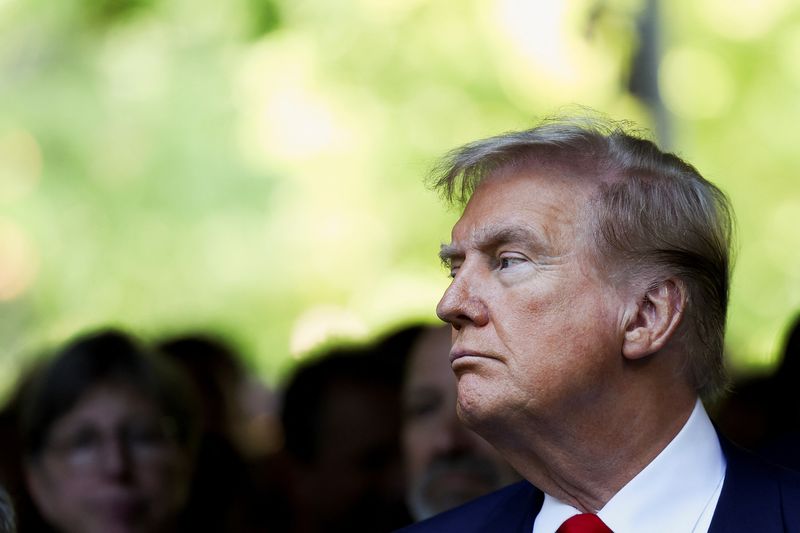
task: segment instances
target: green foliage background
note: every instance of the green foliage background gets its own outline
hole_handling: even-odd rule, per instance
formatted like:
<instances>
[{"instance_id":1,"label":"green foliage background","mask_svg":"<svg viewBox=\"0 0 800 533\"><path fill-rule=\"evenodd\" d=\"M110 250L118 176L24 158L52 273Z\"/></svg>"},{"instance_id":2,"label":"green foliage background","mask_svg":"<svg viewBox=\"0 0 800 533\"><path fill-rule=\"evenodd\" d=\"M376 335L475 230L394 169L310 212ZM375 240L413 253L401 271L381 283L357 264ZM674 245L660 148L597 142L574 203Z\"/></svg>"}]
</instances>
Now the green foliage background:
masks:
<instances>
[{"instance_id":1,"label":"green foliage background","mask_svg":"<svg viewBox=\"0 0 800 533\"><path fill-rule=\"evenodd\" d=\"M433 307L448 281L435 256L457 214L446 209L421 181L435 158L461 142L530 125L564 105L581 104L653 127L651 115L625 88L637 39L634 22L644 6L636 0L547 2L516 0L231 0L223 3L191 0L0 0L0 386L7 387L31 354L86 329L113 323L150 337L207 327L233 338L263 377L274 381L296 356L331 335L365 336L408 318L433 319ZM662 59L655 67L672 131L671 146L731 194L739 218L738 255L728 340L731 364L742 372L767 369L774 363L783 330L800 303L800 197L797 125L800 121L800 7L788 0L738 2L678 0L661 5Z\"/></svg>"}]
</instances>

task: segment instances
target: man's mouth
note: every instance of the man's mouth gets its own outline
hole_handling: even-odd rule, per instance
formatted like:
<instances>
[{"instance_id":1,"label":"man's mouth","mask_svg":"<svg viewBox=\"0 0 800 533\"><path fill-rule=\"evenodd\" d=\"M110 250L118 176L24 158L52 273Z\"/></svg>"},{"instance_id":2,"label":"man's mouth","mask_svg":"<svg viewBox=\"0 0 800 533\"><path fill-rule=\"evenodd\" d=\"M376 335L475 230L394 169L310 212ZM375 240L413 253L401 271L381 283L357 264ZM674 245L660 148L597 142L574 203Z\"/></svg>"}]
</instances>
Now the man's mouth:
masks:
<instances>
[{"instance_id":1,"label":"man's mouth","mask_svg":"<svg viewBox=\"0 0 800 533\"><path fill-rule=\"evenodd\" d=\"M460 359L472 357L485 358L490 357L484 354L473 351L463 350L451 350L449 358L451 365L456 361Z\"/></svg>"}]
</instances>

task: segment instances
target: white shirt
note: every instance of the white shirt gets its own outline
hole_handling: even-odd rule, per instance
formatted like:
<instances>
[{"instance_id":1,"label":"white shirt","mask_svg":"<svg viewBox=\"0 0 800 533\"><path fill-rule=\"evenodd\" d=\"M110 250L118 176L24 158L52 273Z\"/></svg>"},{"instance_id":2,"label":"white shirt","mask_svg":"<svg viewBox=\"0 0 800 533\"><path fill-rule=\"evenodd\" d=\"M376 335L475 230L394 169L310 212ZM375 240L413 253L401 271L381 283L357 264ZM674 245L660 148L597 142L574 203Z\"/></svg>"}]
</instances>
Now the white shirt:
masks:
<instances>
[{"instance_id":1,"label":"white shirt","mask_svg":"<svg viewBox=\"0 0 800 533\"><path fill-rule=\"evenodd\" d=\"M726 471L726 462L716 433L699 399L691 415L682 429L655 459L613 496L597 514L614 533L707 533L719 498ZM546 494L541 510L535 519L533 533L554 533L566 519L582 512Z\"/></svg>"}]
</instances>

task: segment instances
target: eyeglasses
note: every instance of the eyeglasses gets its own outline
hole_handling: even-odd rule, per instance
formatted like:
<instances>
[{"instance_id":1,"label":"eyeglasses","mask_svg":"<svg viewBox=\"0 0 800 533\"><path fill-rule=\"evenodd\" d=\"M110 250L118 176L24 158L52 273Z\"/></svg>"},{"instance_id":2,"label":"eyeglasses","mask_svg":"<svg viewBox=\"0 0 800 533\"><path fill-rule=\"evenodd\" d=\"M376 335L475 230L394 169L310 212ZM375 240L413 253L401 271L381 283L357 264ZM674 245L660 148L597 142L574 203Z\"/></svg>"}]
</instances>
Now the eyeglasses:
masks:
<instances>
[{"instance_id":1,"label":"eyeglasses","mask_svg":"<svg viewBox=\"0 0 800 533\"><path fill-rule=\"evenodd\" d=\"M100 467L109 456L109 450L128 461L140 466L147 466L163 462L174 449L174 432L169 420L164 420L159 423L147 422L126 422L108 431L92 425L82 426L53 439L45 446L45 451L53 454L71 468L78 470L86 470Z\"/></svg>"}]
</instances>

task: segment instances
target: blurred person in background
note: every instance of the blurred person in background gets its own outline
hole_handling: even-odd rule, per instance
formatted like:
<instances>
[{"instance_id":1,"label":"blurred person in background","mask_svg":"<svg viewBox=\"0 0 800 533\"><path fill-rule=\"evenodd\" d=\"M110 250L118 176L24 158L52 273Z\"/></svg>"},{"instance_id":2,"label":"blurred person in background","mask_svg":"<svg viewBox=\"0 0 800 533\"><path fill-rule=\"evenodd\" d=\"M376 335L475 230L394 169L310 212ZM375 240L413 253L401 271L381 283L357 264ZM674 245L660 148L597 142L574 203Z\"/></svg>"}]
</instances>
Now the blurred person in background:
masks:
<instances>
[{"instance_id":1,"label":"blurred person in background","mask_svg":"<svg viewBox=\"0 0 800 533\"><path fill-rule=\"evenodd\" d=\"M0 488L0 533L16 533L15 516L14 510L8 493L3 488Z\"/></svg>"},{"instance_id":2,"label":"blurred person in background","mask_svg":"<svg viewBox=\"0 0 800 533\"><path fill-rule=\"evenodd\" d=\"M800 315L796 315L786 334L780 364L772 375L749 378L736 384L720 406L715 419L722 433L738 444L753 451L775 463L800 471Z\"/></svg>"},{"instance_id":3,"label":"blurred person in background","mask_svg":"<svg viewBox=\"0 0 800 533\"><path fill-rule=\"evenodd\" d=\"M267 419L267 411L272 403L268 390L249 374L239 354L228 342L208 333L197 332L163 339L157 344L160 353L185 372L200 402L201 433L194 475L187 507L188 526L192 529L234 532L258 531L264 529L265 511L270 508L258 496L259 483L250 463L264 454L272 444L274 429Z\"/></svg>"},{"instance_id":4,"label":"blurred person in background","mask_svg":"<svg viewBox=\"0 0 800 533\"><path fill-rule=\"evenodd\" d=\"M21 531L57 531L66 533L157 533L181 531L181 517L190 484L197 430L195 403L182 375L162 358L156 357L127 336L116 331L104 331L79 338L60 350L53 359L38 369L27 383L20 397L19 418L24 474L30 494L41 519L19 524Z\"/></svg>"},{"instance_id":5,"label":"blurred person in background","mask_svg":"<svg viewBox=\"0 0 800 533\"><path fill-rule=\"evenodd\" d=\"M15 384L0 411L0 442L2 446L0 456L0 483L7 493L8 500L13 504L14 518L14 523L29 523L23 517L34 515L38 516L25 485L19 429L19 410L20 398L34 375L39 365L34 363L32 367L22 370L18 376Z\"/></svg>"},{"instance_id":6,"label":"blurred person in background","mask_svg":"<svg viewBox=\"0 0 800 533\"><path fill-rule=\"evenodd\" d=\"M464 426L457 416L457 383L449 362L451 343L451 328L447 326L423 328L412 347L407 361L403 393L404 417L403 440L407 485L407 502L414 519L423 520L516 481L520 478L493 447L482 438Z\"/></svg>"},{"instance_id":7,"label":"blurred person in background","mask_svg":"<svg viewBox=\"0 0 800 533\"><path fill-rule=\"evenodd\" d=\"M284 449L292 510L292 515L288 521L288 530L297 533L321 532L378 533L392 530L410 521L403 501L404 489L400 449L400 376L396 366L373 347L334 348L299 366L289 381L284 394L281 416L285 441Z\"/></svg>"},{"instance_id":8,"label":"blurred person in background","mask_svg":"<svg viewBox=\"0 0 800 533\"><path fill-rule=\"evenodd\" d=\"M201 422L204 433L217 435L225 438L244 458L256 458L274 449L278 422L276 400L272 392L249 371L241 355L228 341L214 334L206 332L194 332L161 339L157 344L157 349L186 373L200 400Z\"/></svg>"}]
</instances>

